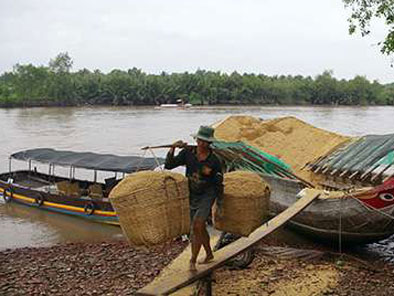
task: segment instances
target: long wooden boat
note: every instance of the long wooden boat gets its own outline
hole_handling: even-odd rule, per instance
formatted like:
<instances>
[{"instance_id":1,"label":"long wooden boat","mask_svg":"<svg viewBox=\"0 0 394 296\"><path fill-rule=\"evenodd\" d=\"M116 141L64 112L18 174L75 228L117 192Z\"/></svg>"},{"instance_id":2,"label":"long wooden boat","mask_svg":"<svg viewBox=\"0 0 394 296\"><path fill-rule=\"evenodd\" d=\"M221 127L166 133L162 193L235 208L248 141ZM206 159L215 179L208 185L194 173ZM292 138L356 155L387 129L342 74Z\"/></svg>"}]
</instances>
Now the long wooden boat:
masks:
<instances>
[{"instance_id":1,"label":"long wooden boat","mask_svg":"<svg viewBox=\"0 0 394 296\"><path fill-rule=\"evenodd\" d=\"M94 221L117 225L119 224L117 216L108 199L109 192L121 179L122 175L140 170L152 169L162 162L162 159L146 158L134 156L119 156L108 154L101 154L86 152L61 151L43 148L18 152L10 156L10 172L0 174L0 193L6 203L13 202L50 211L71 215ZM89 169L95 174L93 180L83 180L75 178L75 168ZM27 161L30 169L12 171L11 164L12 159ZM69 167L70 171L70 177L55 176L55 166ZM32 168L32 162L49 164L49 173L42 173ZM97 181L97 171L113 172L114 176L106 179L101 183Z\"/></svg>"},{"instance_id":2,"label":"long wooden boat","mask_svg":"<svg viewBox=\"0 0 394 296\"><path fill-rule=\"evenodd\" d=\"M229 165L236 169L244 169L253 171L260 174L270 185L271 189L270 208L272 215L278 215L294 203L308 191L313 190L320 194L319 198L298 215L289 221L289 225L302 232L320 240L335 242L340 241L344 243L368 243L386 238L394 234L394 177L388 179L382 184L372 187L363 187L344 190L328 191L324 189L312 189L313 184L299 178L280 163L276 164L267 158L267 154L241 142L235 143L228 143L218 142L214 144L216 153Z\"/></svg>"},{"instance_id":3,"label":"long wooden boat","mask_svg":"<svg viewBox=\"0 0 394 296\"><path fill-rule=\"evenodd\" d=\"M387 180L384 184L374 187L355 190L351 192L342 192L338 194L333 194L329 192L313 189L308 189L305 185L298 181L269 176L263 176L271 186L271 196L270 209L274 216L286 209L303 196L303 192L310 190L321 191L321 196L288 223L291 227L313 238L332 243L340 241L345 244L362 244L374 242L387 238L394 234L394 178Z\"/></svg>"}]
</instances>

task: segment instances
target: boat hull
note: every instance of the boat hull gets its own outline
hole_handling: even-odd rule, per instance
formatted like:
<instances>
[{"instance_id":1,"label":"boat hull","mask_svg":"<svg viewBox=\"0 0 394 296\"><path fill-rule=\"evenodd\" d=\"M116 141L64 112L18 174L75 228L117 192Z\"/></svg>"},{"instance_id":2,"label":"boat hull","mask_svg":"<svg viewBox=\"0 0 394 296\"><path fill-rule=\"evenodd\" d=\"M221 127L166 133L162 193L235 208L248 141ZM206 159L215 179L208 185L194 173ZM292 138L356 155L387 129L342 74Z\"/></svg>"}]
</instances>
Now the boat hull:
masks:
<instances>
[{"instance_id":1,"label":"boat hull","mask_svg":"<svg viewBox=\"0 0 394 296\"><path fill-rule=\"evenodd\" d=\"M68 196L63 196L21 187L15 184L10 187L10 185L0 181L0 198L3 198L7 202L14 202L23 205L38 208L44 210L65 214L85 219L96 222L115 225L119 225L118 218L109 201L108 202L96 200L70 197Z\"/></svg>"},{"instance_id":2,"label":"boat hull","mask_svg":"<svg viewBox=\"0 0 394 296\"><path fill-rule=\"evenodd\" d=\"M363 244L373 242L384 239L394 234L394 205L390 205L380 209L374 209L366 205L364 201L349 195L341 198L318 199L301 212L289 222L289 225L296 230L313 238L335 243L341 240L342 243ZM273 215L276 215L283 211L300 198L297 194L305 187L296 181L267 176L265 179L271 186L272 193L271 194L270 209Z\"/></svg>"}]
</instances>

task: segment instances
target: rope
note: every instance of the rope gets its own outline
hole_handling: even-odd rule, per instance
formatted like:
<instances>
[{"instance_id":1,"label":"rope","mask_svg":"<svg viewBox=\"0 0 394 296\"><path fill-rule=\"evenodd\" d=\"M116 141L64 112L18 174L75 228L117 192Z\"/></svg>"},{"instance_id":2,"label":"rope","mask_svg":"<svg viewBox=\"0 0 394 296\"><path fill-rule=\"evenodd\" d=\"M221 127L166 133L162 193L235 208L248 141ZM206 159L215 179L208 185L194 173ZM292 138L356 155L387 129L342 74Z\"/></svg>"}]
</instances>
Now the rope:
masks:
<instances>
[{"instance_id":1,"label":"rope","mask_svg":"<svg viewBox=\"0 0 394 296\"><path fill-rule=\"evenodd\" d=\"M163 170L163 168L161 168L161 164L151 148L152 147L148 147L145 149L143 149L144 152L142 156L141 155L141 159L138 163L136 171L139 171L143 162L144 162L147 151L149 150L153 157L158 167L160 167L161 170Z\"/></svg>"},{"instance_id":2,"label":"rope","mask_svg":"<svg viewBox=\"0 0 394 296\"><path fill-rule=\"evenodd\" d=\"M371 211L374 211L391 219L394 220L394 216L380 210L373 207L369 205L364 203L357 198L350 194L350 197L354 199L367 209Z\"/></svg>"},{"instance_id":3,"label":"rope","mask_svg":"<svg viewBox=\"0 0 394 296\"><path fill-rule=\"evenodd\" d=\"M346 191L342 191L348 196L355 200L359 203L365 208L369 211L373 211L378 213L390 219L394 220L394 216L387 213L381 210L375 208L363 202L353 195L349 190ZM340 198L339 207L339 235L339 239L338 244L339 252L342 256L342 198Z\"/></svg>"},{"instance_id":4,"label":"rope","mask_svg":"<svg viewBox=\"0 0 394 296\"><path fill-rule=\"evenodd\" d=\"M339 252L342 258L342 198L340 198L339 207L339 232L338 230L339 235L339 239L338 244Z\"/></svg>"},{"instance_id":5,"label":"rope","mask_svg":"<svg viewBox=\"0 0 394 296\"><path fill-rule=\"evenodd\" d=\"M146 150L144 150L144 152L142 156L140 161L138 163L136 171L140 171L139 170L144 160L145 154L146 154Z\"/></svg>"},{"instance_id":6,"label":"rope","mask_svg":"<svg viewBox=\"0 0 394 296\"><path fill-rule=\"evenodd\" d=\"M161 167L161 165L156 156L151 148L148 148L148 149L151 153L154 158L156 163L158 167L160 167L161 170L163 170Z\"/></svg>"},{"instance_id":7,"label":"rope","mask_svg":"<svg viewBox=\"0 0 394 296\"><path fill-rule=\"evenodd\" d=\"M365 208L370 211L374 211L387 217L393 220L394 220L394 216L393 216L373 207L366 204L361 201L348 191L342 191L345 193L353 199L354 199L359 203ZM342 258L343 253L342 255L342 198L340 198L339 207L339 232L338 230L339 239L338 244L339 252Z\"/></svg>"}]
</instances>

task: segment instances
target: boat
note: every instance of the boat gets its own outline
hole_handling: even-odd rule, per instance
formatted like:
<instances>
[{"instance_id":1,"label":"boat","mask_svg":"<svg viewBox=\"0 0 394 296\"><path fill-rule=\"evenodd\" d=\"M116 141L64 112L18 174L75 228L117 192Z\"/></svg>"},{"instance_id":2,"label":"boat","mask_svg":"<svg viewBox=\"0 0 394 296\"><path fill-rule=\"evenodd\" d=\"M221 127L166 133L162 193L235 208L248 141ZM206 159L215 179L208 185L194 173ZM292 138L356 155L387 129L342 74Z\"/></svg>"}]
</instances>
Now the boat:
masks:
<instances>
[{"instance_id":1,"label":"boat","mask_svg":"<svg viewBox=\"0 0 394 296\"><path fill-rule=\"evenodd\" d=\"M160 105L156 107L160 109L163 108L177 108L180 106L177 104L160 104Z\"/></svg>"},{"instance_id":2,"label":"boat","mask_svg":"<svg viewBox=\"0 0 394 296\"><path fill-rule=\"evenodd\" d=\"M186 103L188 104L160 104L160 105L155 107L155 109L183 109L192 107L192 104Z\"/></svg>"},{"instance_id":3,"label":"boat","mask_svg":"<svg viewBox=\"0 0 394 296\"><path fill-rule=\"evenodd\" d=\"M120 156L109 154L101 154L89 152L77 152L51 149L47 148L37 148L18 152L10 155L9 171L0 175L0 194L6 203L12 202L49 211L70 215L108 224L119 225L118 218L108 198L109 192L122 178L125 174L143 170L150 170L163 163L163 159L134 156ZM87 180L75 178L75 169L86 169L92 172L93 178ZM24 161L28 163L28 170L12 170L12 160ZM65 177L54 174L57 166L69 168L69 176ZM39 172L36 167L31 166L36 163L49 165L49 173ZM112 175L101 182L97 181L97 171L102 171Z\"/></svg>"},{"instance_id":4,"label":"boat","mask_svg":"<svg viewBox=\"0 0 394 296\"><path fill-rule=\"evenodd\" d=\"M381 185L371 188L364 188L354 189L348 192L334 192L338 194L326 191L321 191L321 196L289 222L289 226L299 232L308 236L313 239L317 239L328 243L335 244L339 242L350 245L365 244L379 241L387 238L394 234L394 178L391 178ZM310 190L305 185L298 181L268 176L263 177L270 184L272 192L271 197L270 208L272 215L276 215L289 207L301 197L303 196L305 190Z\"/></svg>"},{"instance_id":5,"label":"boat","mask_svg":"<svg viewBox=\"0 0 394 296\"><path fill-rule=\"evenodd\" d=\"M271 186L270 210L274 217L289 207L310 190L314 190L320 194L319 198L287 223L291 228L314 239L328 243L339 243L354 245L375 242L389 237L394 234L394 134L386 135L370 135L359 137L349 137L336 134L314 127L293 117L288 117L270 120L264 120L247 116L231 116L213 125L216 135L222 142L217 144L215 149L230 169L244 169L259 173ZM286 165L281 165L266 156L270 155ZM276 168L276 173L267 167L267 163ZM225 141L237 141L230 145Z\"/></svg>"},{"instance_id":6,"label":"boat","mask_svg":"<svg viewBox=\"0 0 394 296\"><path fill-rule=\"evenodd\" d=\"M184 109L189 108L193 106L191 103L185 103L183 100L179 99L176 104L164 103L159 105L154 108L157 109Z\"/></svg>"}]
</instances>

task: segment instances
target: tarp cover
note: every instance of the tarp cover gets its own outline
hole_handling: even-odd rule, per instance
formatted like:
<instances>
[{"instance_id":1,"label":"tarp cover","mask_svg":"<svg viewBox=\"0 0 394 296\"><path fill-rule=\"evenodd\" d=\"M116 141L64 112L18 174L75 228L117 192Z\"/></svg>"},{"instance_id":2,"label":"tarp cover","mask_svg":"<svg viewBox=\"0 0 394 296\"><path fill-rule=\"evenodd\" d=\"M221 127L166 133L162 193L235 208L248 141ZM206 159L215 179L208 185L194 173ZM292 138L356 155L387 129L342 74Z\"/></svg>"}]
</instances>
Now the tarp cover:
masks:
<instances>
[{"instance_id":1,"label":"tarp cover","mask_svg":"<svg viewBox=\"0 0 394 296\"><path fill-rule=\"evenodd\" d=\"M222 160L230 170L246 170L267 175L279 176L293 179L297 177L292 172L290 166L281 160L255 147L246 144L241 141L235 142L213 141L212 146L215 152Z\"/></svg>"},{"instance_id":2,"label":"tarp cover","mask_svg":"<svg viewBox=\"0 0 394 296\"><path fill-rule=\"evenodd\" d=\"M348 173L358 172L365 176L369 173L373 173L376 169L379 174L392 172L388 169L394 165L393 153L394 149L394 134L390 134L386 135L369 135L362 137L356 141L351 143L347 146L339 149L311 164L310 167L314 170L318 170L322 169L326 174L334 172L350 172Z\"/></svg>"},{"instance_id":3,"label":"tarp cover","mask_svg":"<svg viewBox=\"0 0 394 296\"><path fill-rule=\"evenodd\" d=\"M110 154L100 154L88 152L77 152L56 150L47 148L40 148L38 149L32 149L18 152L11 155L11 158L26 161L32 160L43 163L48 163L63 166L72 166L78 168L83 168L97 170L129 173L139 170L143 170L152 169L158 166L158 160L159 164L165 163L163 159L157 157L157 162L154 158L148 158L136 156L118 156Z\"/></svg>"}]
</instances>

